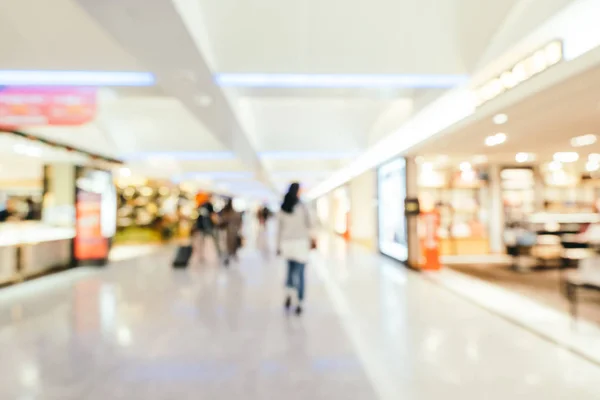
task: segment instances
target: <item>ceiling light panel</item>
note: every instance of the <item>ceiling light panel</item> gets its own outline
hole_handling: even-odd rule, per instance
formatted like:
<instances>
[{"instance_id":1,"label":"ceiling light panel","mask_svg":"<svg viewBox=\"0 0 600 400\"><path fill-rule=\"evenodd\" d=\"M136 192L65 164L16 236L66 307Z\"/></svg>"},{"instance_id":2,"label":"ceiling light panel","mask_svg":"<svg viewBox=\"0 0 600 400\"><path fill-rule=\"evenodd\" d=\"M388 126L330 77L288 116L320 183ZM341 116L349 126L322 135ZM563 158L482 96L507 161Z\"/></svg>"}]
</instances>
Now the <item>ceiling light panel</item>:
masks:
<instances>
[{"instance_id":1,"label":"ceiling light panel","mask_svg":"<svg viewBox=\"0 0 600 400\"><path fill-rule=\"evenodd\" d=\"M498 114L494 116L493 121L496 125L502 125L508 122L508 116L505 114Z\"/></svg>"},{"instance_id":2,"label":"ceiling light panel","mask_svg":"<svg viewBox=\"0 0 600 400\"><path fill-rule=\"evenodd\" d=\"M505 142L507 138L507 135L503 133L497 133L497 134L489 136L485 139L485 142L486 146L491 147L499 145Z\"/></svg>"},{"instance_id":3,"label":"ceiling light panel","mask_svg":"<svg viewBox=\"0 0 600 400\"><path fill-rule=\"evenodd\" d=\"M409 74L403 75L339 74L292 74L232 73L224 73L215 75L215 80L218 85L226 87L277 88L384 88L388 89L399 88L451 88L466 83L469 78L465 75L419 75Z\"/></svg>"},{"instance_id":4,"label":"ceiling light panel","mask_svg":"<svg viewBox=\"0 0 600 400\"><path fill-rule=\"evenodd\" d=\"M570 163L575 162L579 160L579 154L575 152L558 152L553 155L553 160L562 163Z\"/></svg>"},{"instance_id":5,"label":"ceiling light panel","mask_svg":"<svg viewBox=\"0 0 600 400\"><path fill-rule=\"evenodd\" d=\"M128 161L136 161L153 160L157 161L162 160L197 161L224 160L231 160L235 159L235 155L231 152L182 152L174 151L172 152L141 152L128 154L122 157L124 159Z\"/></svg>"},{"instance_id":6,"label":"ceiling light panel","mask_svg":"<svg viewBox=\"0 0 600 400\"><path fill-rule=\"evenodd\" d=\"M572 138L570 142L573 147L582 147L592 145L596 143L597 141L597 136L593 134L587 134L585 135L579 136Z\"/></svg>"},{"instance_id":7,"label":"ceiling light panel","mask_svg":"<svg viewBox=\"0 0 600 400\"><path fill-rule=\"evenodd\" d=\"M5 86L86 86L90 87L121 86L152 86L156 83L154 75L148 72L127 72L105 71L46 71L24 70L0 70L0 85Z\"/></svg>"}]
</instances>

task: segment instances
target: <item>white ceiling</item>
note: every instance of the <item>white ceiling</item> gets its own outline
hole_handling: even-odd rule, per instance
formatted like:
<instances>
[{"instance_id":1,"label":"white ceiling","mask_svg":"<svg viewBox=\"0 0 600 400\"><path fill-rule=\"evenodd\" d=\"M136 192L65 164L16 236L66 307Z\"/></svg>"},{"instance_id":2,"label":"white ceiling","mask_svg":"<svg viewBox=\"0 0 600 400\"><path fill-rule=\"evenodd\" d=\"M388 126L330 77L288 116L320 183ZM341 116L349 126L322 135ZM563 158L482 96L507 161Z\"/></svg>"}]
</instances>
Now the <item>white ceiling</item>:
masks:
<instances>
[{"instance_id":1,"label":"white ceiling","mask_svg":"<svg viewBox=\"0 0 600 400\"><path fill-rule=\"evenodd\" d=\"M248 1L244 0L199 0L200 8L206 16L204 20L216 62L213 68L219 72L302 73L416 73L420 74L451 73L465 73L465 66L460 58L455 37L446 33L454 31L454 2L433 0L376 0L369 2L358 0L307 0L303 1L281 0Z\"/></svg>"},{"instance_id":2,"label":"white ceiling","mask_svg":"<svg viewBox=\"0 0 600 400\"><path fill-rule=\"evenodd\" d=\"M445 91L440 89L360 89L220 88L214 81L214 73L447 74L474 74L571 0L376 0L369 2L358 0L301 1L275 0L4 0L0 2L0 65L4 68L27 69L150 70L156 75L160 88L137 91L115 90L112 96L103 96L99 116L92 125L77 128L29 127L28 132L102 154L128 159L132 168L144 174L176 178L197 176L205 181L207 174L224 185L243 186L233 173L241 173L247 190L262 194L269 188L279 189L291 180L301 180L310 187L347 163L349 155L359 154L396 130L415 113ZM201 105L202 98L211 100Z\"/></svg>"},{"instance_id":3,"label":"white ceiling","mask_svg":"<svg viewBox=\"0 0 600 400\"><path fill-rule=\"evenodd\" d=\"M574 151L579 152L583 161L591 153L600 153L600 140L594 145L578 148L571 147L570 140L574 137L590 134L600 135L600 66L588 70L551 88L532 94L522 101L502 110L510 118L506 124L499 126L494 124L493 119L494 114L482 114L473 122L456 131L430 141L414 148L411 153L426 156L445 155L457 160L470 160L475 155L485 155L492 161L514 164L516 153L521 152L535 153L539 161L551 161L554 153L559 152ZM507 135L506 143L493 147L487 147L484 142L486 137L501 131Z\"/></svg>"},{"instance_id":4,"label":"white ceiling","mask_svg":"<svg viewBox=\"0 0 600 400\"><path fill-rule=\"evenodd\" d=\"M0 5L0 64L2 69L65 70L103 70L126 71L145 71L146 67L133 57L109 35L103 29L96 21L77 5L75 0L1 0Z\"/></svg>"}]
</instances>

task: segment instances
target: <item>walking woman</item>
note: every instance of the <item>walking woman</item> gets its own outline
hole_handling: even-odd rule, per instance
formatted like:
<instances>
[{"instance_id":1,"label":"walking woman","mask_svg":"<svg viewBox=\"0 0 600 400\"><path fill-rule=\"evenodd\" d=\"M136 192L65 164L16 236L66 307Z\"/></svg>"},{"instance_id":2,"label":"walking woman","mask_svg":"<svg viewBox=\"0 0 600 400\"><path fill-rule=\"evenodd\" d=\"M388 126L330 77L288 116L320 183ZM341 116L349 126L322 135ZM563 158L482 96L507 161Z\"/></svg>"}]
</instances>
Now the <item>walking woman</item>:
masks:
<instances>
[{"instance_id":1,"label":"walking woman","mask_svg":"<svg viewBox=\"0 0 600 400\"><path fill-rule=\"evenodd\" d=\"M238 251L241 246L242 238L241 234L242 224L242 214L236 211L233 206L233 201L231 198L226 204L221 213L221 220L225 231L226 249L227 252L225 260L225 266L229 265L231 258L238 262Z\"/></svg>"},{"instance_id":2,"label":"walking woman","mask_svg":"<svg viewBox=\"0 0 600 400\"><path fill-rule=\"evenodd\" d=\"M278 253L286 259L288 266L286 284L287 292L285 302L285 307L288 312L295 305L295 313L300 316L303 310L302 305L305 293L305 267L309 258L310 251L317 246L313 238L313 223L307 207L300 202L299 195L300 187L299 183L293 183L284 198L279 217L278 244Z\"/></svg>"}]
</instances>

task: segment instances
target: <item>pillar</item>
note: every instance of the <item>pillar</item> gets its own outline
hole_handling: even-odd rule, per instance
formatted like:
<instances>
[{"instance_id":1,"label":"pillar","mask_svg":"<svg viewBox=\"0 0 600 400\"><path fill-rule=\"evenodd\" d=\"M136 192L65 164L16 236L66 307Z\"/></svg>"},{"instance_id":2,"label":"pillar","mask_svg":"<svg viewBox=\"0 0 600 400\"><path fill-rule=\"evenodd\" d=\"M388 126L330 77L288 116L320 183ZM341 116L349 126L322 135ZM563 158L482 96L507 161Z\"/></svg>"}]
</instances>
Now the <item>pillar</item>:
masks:
<instances>
[{"instance_id":1,"label":"pillar","mask_svg":"<svg viewBox=\"0 0 600 400\"><path fill-rule=\"evenodd\" d=\"M407 230L408 252L408 266L412 268L419 268L421 256L420 243L418 232L418 217L412 216L407 218ZM418 188L418 166L414 157L408 157L406 160L406 198L418 198L419 191Z\"/></svg>"},{"instance_id":2,"label":"pillar","mask_svg":"<svg viewBox=\"0 0 600 400\"><path fill-rule=\"evenodd\" d=\"M504 252L503 232L504 230L504 208L502 198L501 175L501 168L498 164L489 165L489 205L488 228L488 233L490 249L491 253L499 254Z\"/></svg>"},{"instance_id":3,"label":"pillar","mask_svg":"<svg viewBox=\"0 0 600 400\"><path fill-rule=\"evenodd\" d=\"M356 242L372 250L376 250L377 246L377 176L375 170L369 170L351 181L349 186L351 210L350 208L351 234L351 239Z\"/></svg>"}]
</instances>

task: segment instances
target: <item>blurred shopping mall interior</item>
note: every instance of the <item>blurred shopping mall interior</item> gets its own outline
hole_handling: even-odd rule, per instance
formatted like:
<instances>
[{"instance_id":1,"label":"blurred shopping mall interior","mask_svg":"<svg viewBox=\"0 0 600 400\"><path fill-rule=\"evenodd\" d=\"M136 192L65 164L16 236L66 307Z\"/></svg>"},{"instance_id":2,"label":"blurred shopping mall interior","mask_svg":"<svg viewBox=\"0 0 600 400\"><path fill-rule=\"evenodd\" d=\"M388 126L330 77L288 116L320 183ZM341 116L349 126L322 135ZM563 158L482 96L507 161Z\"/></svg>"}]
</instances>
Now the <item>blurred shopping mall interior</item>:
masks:
<instances>
[{"instance_id":1,"label":"blurred shopping mall interior","mask_svg":"<svg viewBox=\"0 0 600 400\"><path fill-rule=\"evenodd\" d=\"M600 26L600 0L0 0L0 400L192 399L526 400L600 399ZM300 183L299 196L291 184Z\"/></svg>"}]
</instances>

